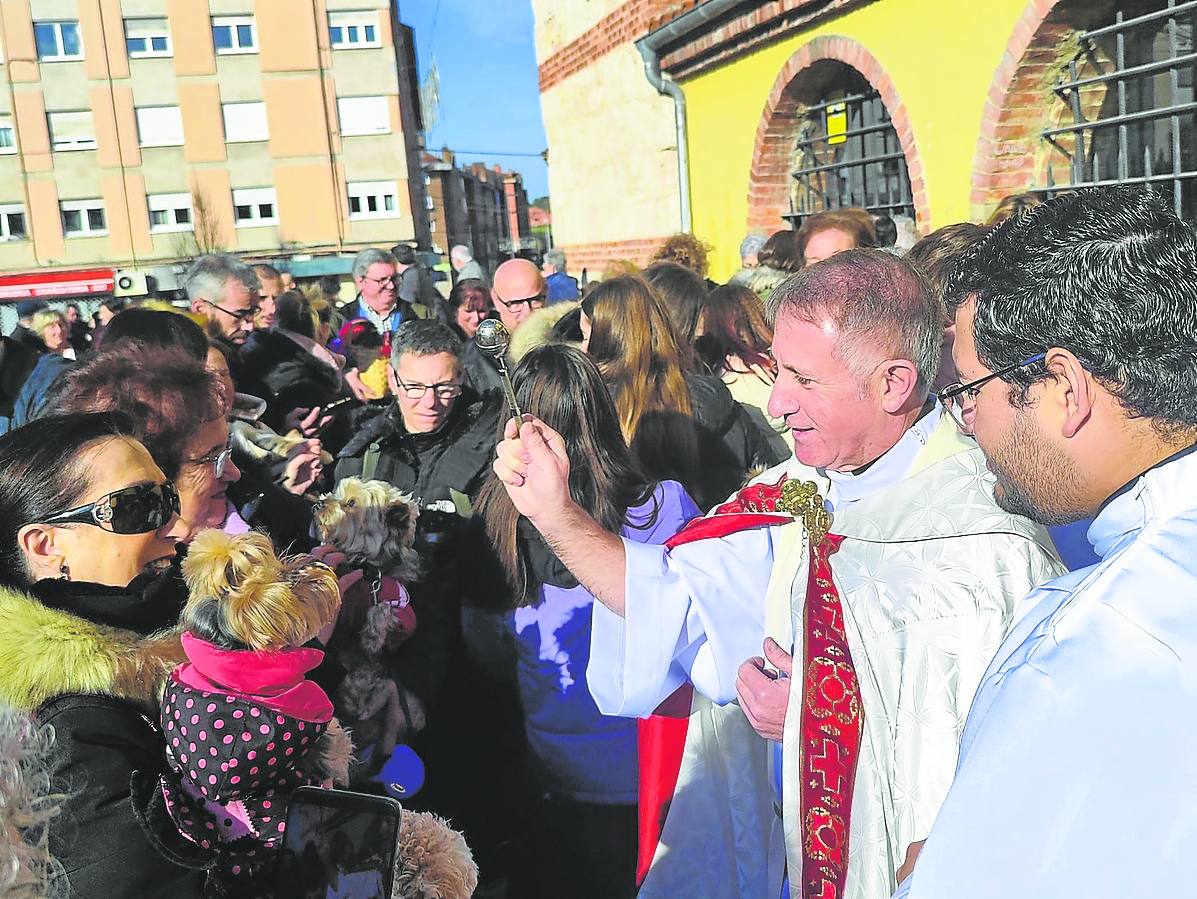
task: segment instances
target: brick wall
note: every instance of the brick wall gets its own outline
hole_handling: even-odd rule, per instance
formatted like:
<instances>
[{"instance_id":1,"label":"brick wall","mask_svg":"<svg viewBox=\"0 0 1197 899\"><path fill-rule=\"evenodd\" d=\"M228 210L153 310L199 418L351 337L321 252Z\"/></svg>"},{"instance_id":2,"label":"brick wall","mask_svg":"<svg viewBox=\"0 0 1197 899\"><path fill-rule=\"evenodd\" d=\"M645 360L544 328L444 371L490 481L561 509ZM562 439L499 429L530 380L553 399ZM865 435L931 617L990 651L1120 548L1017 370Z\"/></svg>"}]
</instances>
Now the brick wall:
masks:
<instances>
[{"instance_id":1,"label":"brick wall","mask_svg":"<svg viewBox=\"0 0 1197 899\"><path fill-rule=\"evenodd\" d=\"M544 61L539 67L540 92L544 92L576 72L592 64L596 59L618 46L640 37L697 5L701 0L628 0L597 23Z\"/></svg>"},{"instance_id":2,"label":"brick wall","mask_svg":"<svg viewBox=\"0 0 1197 899\"><path fill-rule=\"evenodd\" d=\"M749 184L748 229L768 232L778 229L782 213L788 213L792 148L799 123L797 112L800 107L820 101L820 89L827 79L826 67L812 68L819 62L830 60L848 65L863 75L879 93L889 113L905 156L916 212L916 223L924 234L930 221L923 168L917 150L909 117L891 78L867 48L846 36L823 36L810 41L791 56L776 79L756 134Z\"/></svg>"},{"instance_id":3,"label":"brick wall","mask_svg":"<svg viewBox=\"0 0 1197 899\"><path fill-rule=\"evenodd\" d=\"M974 173L970 200L973 219L983 221L1002 198L1044 183L1049 162L1059 182L1068 172L1068 157L1060 150L1054 150L1041 136L1043 130L1072 119L1064 103L1053 93L1053 85L1066 74L1068 61L1075 57L1078 47L1077 34L1112 20L1113 0L1030 0L1011 38L994 76L985 106L973 169ZM1104 99L1104 85L1082 93L1082 107L1088 114L1098 109ZM1082 76L1102 67L1104 60L1093 59L1080 71Z\"/></svg>"},{"instance_id":4,"label":"brick wall","mask_svg":"<svg viewBox=\"0 0 1197 899\"><path fill-rule=\"evenodd\" d=\"M589 280L596 280L601 278L606 267L613 262L630 262L640 267L645 267L669 235L659 237L585 244L566 245L558 247L566 254L568 270L575 275L580 275L583 268L587 268Z\"/></svg>"}]
</instances>

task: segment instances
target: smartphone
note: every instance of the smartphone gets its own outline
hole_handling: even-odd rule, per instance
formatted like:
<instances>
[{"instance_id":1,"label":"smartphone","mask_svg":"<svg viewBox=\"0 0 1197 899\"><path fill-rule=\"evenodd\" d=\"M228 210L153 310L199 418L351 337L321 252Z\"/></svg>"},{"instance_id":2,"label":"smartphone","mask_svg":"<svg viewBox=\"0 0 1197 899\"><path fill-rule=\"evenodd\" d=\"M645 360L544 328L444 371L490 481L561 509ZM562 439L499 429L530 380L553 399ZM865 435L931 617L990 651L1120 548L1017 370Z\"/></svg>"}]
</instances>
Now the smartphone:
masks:
<instances>
[{"instance_id":1,"label":"smartphone","mask_svg":"<svg viewBox=\"0 0 1197 899\"><path fill-rule=\"evenodd\" d=\"M401 812L401 804L387 797L313 787L299 787L291 794L283 844L279 853L274 881L278 895L307 899L390 899Z\"/></svg>"},{"instance_id":2,"label":"smartphone","mask_svg":"<svg viewBox=\"0 0 1197 899\"><path fill-rule=\"evenodd\" d=\"M361 401L354 396L340 398L325 405L321 410L321 416L338 413L347 407L356 404L361 406Z\"/></svg>"}]
</instances>

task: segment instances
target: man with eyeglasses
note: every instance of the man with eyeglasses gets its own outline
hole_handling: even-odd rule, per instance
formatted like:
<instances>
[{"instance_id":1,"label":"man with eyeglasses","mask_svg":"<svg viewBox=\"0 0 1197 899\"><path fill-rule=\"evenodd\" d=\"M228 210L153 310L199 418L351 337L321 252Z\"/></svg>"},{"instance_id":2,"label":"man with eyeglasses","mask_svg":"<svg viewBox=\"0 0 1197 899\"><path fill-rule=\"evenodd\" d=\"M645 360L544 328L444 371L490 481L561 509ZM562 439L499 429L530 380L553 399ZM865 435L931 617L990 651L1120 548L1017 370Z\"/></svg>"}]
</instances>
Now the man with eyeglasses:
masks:
<instances>
[{"instance_id":1,"label":"man with eyeglasses","mask_svg":"<svg viewBox=\"0 0 1197 899\"><path fill-rule=\"evenodd\" d=\"M961 382L941 394L965 430L974 436L996 478L993 495L1002 507L1050 525L1094 517L1087 534L1100 562L1042 585L1024 600L1019 621L998 650L980 684L964 729L955 779L903 894L913 899L1013 897L1079 899L1193 895L1190 848L1197 840L1197 535L1197 232L1173 213L1171 197L1129 185L1064 194L1003 224L963 261L947 294L956 322L955 358Z\"/></svg>"},{"instance_id":2,"label":"man with eyeglasses","mask_svg":"<svg viewBox=\"0 0 1197 899\"><path fill-rule=\"evenodd\" d=\"M261 284L257 275L250 266L227 254L208 254L197 259L188 270L184 279L184 287L193 312L206 318L210 335L220 338L237 347L243 345L255 328L255 318L258 314Z\"/></svg>"},{"instance_id":3,"label":"man with eyeglasses","mask_svg":"<svg viewBox=\"0 0 1197 899\"><path fill-rule=\"evenodd\" d=\"M406 267L401 264L394 254L378 248L366 248L358 253L354 259L351 270L358 293L355 299L338 307L338 314L346 321L357 319L367 319L379 336L377 343L371 341L351 349L351 364L345 375L346 381L358 399L366 400L375 396L362 382L360 376L377 357L376 348L384 345L403 323L418 318L427 318L429 313L425 306L415 303L401 281Z\"/></svg>"},{"instance_id":4,"label":"man with eyeglasses","mask_svg":"<svg viewBox=\"0 0 1197 899\"><path fill-rule=\"evenodd\" d=\"M513 335L535 311L544 308L547 302L547 286L541 270L529 260L518 258L504 261L495 271L491 292L494 307L507 330ZM478 391L484 393L503 390L496 359L480 350L471 340L461 357L469 383Z\"/></svg>"},{"instance_id":5,"label":"man with eyeglasses","mask_svg":"<svg viewBox=\"0 0 1197 899\"><path fill-rule=\"evenodd\" d=\"M655 718L641 727L641 844L642 897L711 896L889 898L911 848L927 835L954 770L959 730L981 673L1010 625L1017 602L1030 588L1062 571L1043 529L996 507L982 456L929 393L939 366L943 324L942 306L910 264L881 250L856 248L805 268L775 289L768 305L778 372L768 407L791 430L795 454L663 547L646 548L608 533L569 499L569 462L560 437L535 420L508 425L494 466L518 510L544 535L560 562L596 597L588 684L603 713L642 717L658 709L689 724Z\"/></svg>"},{"instance_id":6,"label":"man with eyeglasses","mask_svg":"<svg viewBox=\"0 0 1197 899\"><path fill-rule=\"evenodd\" d=\"M392 406L358 422L355 435L339 454L335 472L337 480L351 476L382 479L415 496L424 510L463 518L469 515L471 501L485 477L493 449L501 399L480 396L465 385L460 361L461 341L448 326L434 320L412 320L401 326L394 336L387 378L396 399ZM436 516L421 515L420 528L433 524Z\"/></svg>"}]
</instances>

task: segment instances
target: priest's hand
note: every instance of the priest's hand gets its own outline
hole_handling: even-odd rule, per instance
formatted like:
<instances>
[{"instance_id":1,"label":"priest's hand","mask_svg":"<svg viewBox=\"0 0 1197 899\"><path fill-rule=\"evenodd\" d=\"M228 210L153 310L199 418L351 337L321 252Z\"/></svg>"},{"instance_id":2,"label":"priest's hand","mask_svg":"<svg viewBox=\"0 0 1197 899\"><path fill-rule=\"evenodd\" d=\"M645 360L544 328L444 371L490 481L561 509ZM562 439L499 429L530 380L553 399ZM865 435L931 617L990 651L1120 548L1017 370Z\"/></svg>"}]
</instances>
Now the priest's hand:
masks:
<instances>
[{"instance_id":1,"label":"priest's hand","mask_svg":"<svg viewBox=\"0 0 1197 899\"><path fill-rule=\"evenodd\" d=\"M783 736L785 717L789 699L792 656L784 650L771 638L767 638L764 643L765 658L759 657L750 658L739 667L736 687L742 709L756 732L765 739L780 742ZM766 669L766 659L777 671Z\"/></svg>"},{"instance_id":2,"label":"priest's hand","mask_svg":"<svg viewBox=\"0 0 1197 899\"><path fill-rule=\"evenodd\" d=\"M569 489L569 461L561 435L534 416L525 415L517 427L516 419L510 419L505 426L504 439L497 444L493 470L503 483L517 510L535 524L558 515L568 507L571 501Z\"/></svg>"}]
</instances>

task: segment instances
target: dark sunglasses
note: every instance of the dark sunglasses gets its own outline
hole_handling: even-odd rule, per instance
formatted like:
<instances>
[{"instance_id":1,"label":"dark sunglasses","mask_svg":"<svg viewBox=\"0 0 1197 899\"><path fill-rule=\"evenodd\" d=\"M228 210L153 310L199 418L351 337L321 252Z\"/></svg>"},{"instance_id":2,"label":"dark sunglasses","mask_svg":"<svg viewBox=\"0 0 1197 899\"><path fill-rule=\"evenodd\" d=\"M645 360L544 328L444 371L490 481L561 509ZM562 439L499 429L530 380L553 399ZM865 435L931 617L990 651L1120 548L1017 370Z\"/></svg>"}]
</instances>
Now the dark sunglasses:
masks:
<instances>
[{"instance_id":1,"label":"dark sunglasses","mask_svg":"<svg viewBox=\"0 0 1197 899\"><path fill-rule=\"evenodd\" d=\"M77 523L97 526L116 534L128 535L146 533L160 529L181 511L179 498L173 483L167 482L162 484L143 484L117 490L92 503L54 514L42 520L43 524L68 524Z\"/></svg>"}]
</instances>

